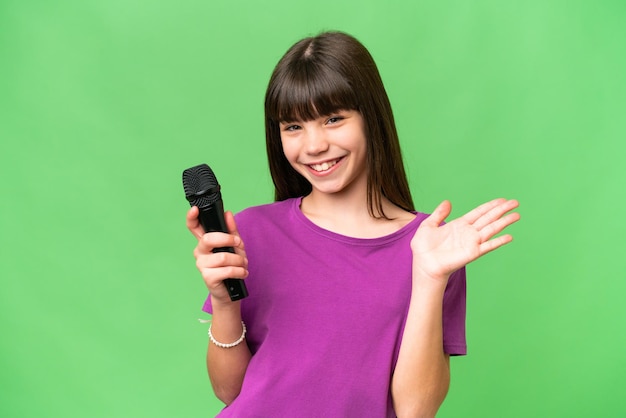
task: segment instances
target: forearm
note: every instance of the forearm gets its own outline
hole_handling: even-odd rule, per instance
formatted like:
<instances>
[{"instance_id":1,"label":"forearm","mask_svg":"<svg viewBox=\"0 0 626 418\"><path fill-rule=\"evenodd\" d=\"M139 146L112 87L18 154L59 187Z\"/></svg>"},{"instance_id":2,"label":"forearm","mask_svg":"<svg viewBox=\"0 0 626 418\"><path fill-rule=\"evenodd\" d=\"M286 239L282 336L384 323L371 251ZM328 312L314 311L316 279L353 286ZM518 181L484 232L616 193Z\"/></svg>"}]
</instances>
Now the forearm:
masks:
<instances>
[{"instance_id":1,"label":"forearm","mask_svg":"<svg viewBox=\"0 0 626 418\"><path fill-rule=\"evenodd\" d=\"M207 369L215 395L226 404L230 404L239 394L251 355L250 351L245 341L232 348L221 348L209 341L209 346L207 352ZM230 343L239 339L242 334L242 326L240 306L240 302L230 302L224 306L214 305L211 329L213 337L218 341L224 343Z\"/></svg>"},{"instance_id":2,"label":"forearm","mask_svg":"<svg viewBox=\"0 0 626 418\"><path fill-rule=\"evenodd\" d=\"M447 393L450 379L449 358L443 351L443 337L442 314L443 296L447 280L437 280L426 277L414 277L420 272L414 272L413 289L406 323L403 335L397 364L392 379L391 387L394 406L398 417L434 417Z\"/></svg>"}]
</instances>

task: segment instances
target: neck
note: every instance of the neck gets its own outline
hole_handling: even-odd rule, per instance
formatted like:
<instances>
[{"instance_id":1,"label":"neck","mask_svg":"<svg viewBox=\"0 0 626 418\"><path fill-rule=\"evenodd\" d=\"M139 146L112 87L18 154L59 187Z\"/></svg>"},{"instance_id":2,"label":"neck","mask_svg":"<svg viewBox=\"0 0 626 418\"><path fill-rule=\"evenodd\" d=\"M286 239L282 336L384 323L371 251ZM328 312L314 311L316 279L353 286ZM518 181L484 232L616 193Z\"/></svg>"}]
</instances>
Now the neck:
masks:
<instances>
[{"instance_id":1,"label":"neck","mask_svg":"<svg viewBox=\"0 0 626 418\"><path fill-rule=\"evenodd\" d=\"M305 216L318 226L333 232L348 236L362 238L374 238L390 234L401 228L413 219L414 215L399 208L383 197L383 208L389 219L372 217L368 209L366 192L360 193L351 193L347 191L332 194L320 193L314 189L309 195L303 198L300 209Z\"/></svg>"}]
</instances>

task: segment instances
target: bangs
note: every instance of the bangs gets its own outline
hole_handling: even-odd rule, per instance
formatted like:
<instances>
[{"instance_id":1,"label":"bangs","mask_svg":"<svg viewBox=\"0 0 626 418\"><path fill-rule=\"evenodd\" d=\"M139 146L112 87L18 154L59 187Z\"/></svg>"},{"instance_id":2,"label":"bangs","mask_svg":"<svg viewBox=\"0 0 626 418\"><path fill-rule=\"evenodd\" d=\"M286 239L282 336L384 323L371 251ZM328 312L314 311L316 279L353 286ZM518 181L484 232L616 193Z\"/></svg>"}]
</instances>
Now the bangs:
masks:
<instances>
[{"instance_id":1,"label":"bangs","mask_svg":"<svg viewBox=\"0 0 626 418\"><path fill-rule=\"evenodd\" d=\"M327 116L340 110L358 110L358 99L355 91L343 75L332 69L304 60L298 63L298 67L277 75L272 91L268 92L266 107L267 117L277 122L309 121L323 116Z\"/></svg>"}]
</instances>

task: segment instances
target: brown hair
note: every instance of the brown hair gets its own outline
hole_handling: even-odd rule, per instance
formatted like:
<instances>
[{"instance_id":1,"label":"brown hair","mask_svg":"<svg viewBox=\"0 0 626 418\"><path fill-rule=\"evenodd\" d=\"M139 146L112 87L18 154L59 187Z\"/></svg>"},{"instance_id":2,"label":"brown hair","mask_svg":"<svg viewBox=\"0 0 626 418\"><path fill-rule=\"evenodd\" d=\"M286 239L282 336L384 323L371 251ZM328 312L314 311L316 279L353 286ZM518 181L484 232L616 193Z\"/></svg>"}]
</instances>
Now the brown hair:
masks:
<instances>
[{"instance_id":1,"label":"brown hair","mask_svg":"<svg viewBox=\"0 0 626 418\"><path fill-rule=\"evenodd\" d=\"M266 145L270 170L274 184L276 201L307 195L311 190L311 184L291 167L283 153L279 126L279 122L308 121L342 110L355 110L360 112L363 118L367 147L368 187L367 200L369 213L375 217L386 217L382 205L382 196L403 209L413 211L414 207L405 172L396 128L390 103L374 60L366 48L352 36L339 32L325 32L316 36L303 39L292 46L277 64L270 79L265 98Z\"/></svg>"}]
</instances>

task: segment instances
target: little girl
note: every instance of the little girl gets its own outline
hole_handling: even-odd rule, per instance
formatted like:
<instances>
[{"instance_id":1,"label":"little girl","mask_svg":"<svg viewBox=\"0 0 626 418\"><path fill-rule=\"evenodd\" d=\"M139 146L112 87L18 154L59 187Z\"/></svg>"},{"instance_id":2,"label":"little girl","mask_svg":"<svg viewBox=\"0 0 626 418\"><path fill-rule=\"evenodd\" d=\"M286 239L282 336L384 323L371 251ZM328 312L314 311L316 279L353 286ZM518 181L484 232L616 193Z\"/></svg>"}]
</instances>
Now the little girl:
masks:
<instances>
[{"instance_id":1,"label":"little girl","mask_svg":"<svg viewBox=\"0 0 626 418\"><path fill-rule=\"evenodd\" d=\"M195 206L187 214L187 227L199 239L193 255L210 293L203 309L213 315L206 363L214 392L226 405L219 417L411 417L434 416L447 394L450 376L449 356L466 354L465 327L465 265L512 240L510 235L495 236L519 218L516 200L495 199L444 225L452 206L445 200L429 216L415 211L405 173L391 107L374 61L365 47L347 33L327 32L295 43L278 63L270 79L265 100L267 154L275 189L275 202L225 216L230 233L205 233L197 220L198 210ZM232 303L222 281L227 278L245 278L250 297ZM213 248L233 246L236 253L212 252Z\"/></svg>"}]
</instances>

